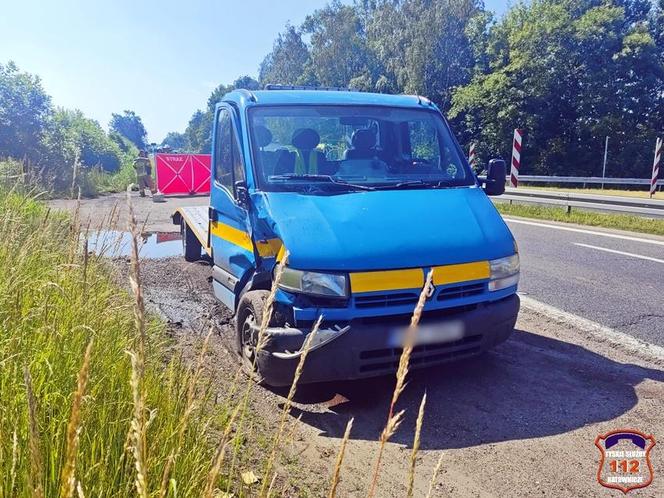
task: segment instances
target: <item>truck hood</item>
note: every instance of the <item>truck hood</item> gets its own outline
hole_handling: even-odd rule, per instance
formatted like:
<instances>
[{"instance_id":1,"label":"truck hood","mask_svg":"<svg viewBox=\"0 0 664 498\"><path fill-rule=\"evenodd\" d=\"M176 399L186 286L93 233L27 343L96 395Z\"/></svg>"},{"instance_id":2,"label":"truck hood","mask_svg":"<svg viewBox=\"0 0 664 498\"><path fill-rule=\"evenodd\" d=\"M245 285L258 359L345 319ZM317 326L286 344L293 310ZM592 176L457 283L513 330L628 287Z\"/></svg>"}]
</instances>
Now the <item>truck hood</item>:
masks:
<instances>
[{"instance_id":1,"label":"truck hood","mask_svg":"<svg viewBox=\"0 0 664 498\"><path fill-rule=\"evenodd\" d=\"M289 267L305 270L359 271L433 266L499 258L514 253L513 238L508 228L488 198L479 187L372 191L353 192L334 195L310 195L294 192L263 192L252 195L258 216L281 239L289 253Z\"/></svg>"}]
</instances>

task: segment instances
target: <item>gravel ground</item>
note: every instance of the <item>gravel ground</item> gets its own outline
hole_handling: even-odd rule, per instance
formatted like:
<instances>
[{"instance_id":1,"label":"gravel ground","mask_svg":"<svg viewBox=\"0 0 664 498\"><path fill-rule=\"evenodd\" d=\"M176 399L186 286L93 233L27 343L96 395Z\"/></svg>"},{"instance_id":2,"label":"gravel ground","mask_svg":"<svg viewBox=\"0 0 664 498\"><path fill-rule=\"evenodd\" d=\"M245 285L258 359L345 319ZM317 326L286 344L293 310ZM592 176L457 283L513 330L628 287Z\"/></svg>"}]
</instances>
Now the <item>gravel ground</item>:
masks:
<instances>
[{"instance_id":1,"label":"gravel ground","mask_svg":"<svg viewBox=\"0 0 664 498\"><path fill-rule=\"evenodd\" d=\"M434 488L434 496L607 496L620 494L601 487L595 479L600 455L593 442L598 434L626 427L664 438L664 358L646 351L634 355L633 349L588 333L571 322L523 308L514 334L510 340L477 359L413 373L397 408L406 410L405 420L386 449L377 496L389 498L405 497L408 461L412 446L416 414L423 393L428 396L415 482L415 496L425 496L434 466L442 456L442 467ZM289 421L295 429L294 443L284 450L291 464L281 470L291 474L286 486L286 497L311 489L309 496L324 495L345 425L352 416L354 423L346 454L338 497L365 497L394 382L391 377L302 387ZM167 320L182 356L191 358L210 324L217 330L207 360L207 375L220 391L225 391L240 365L231 349L230 313L212 297L210 281L210 266L186 263L180 258L143 260L142 269L148 306ZM284 401L283 391L255 387L251 402L259 431L269 434L274 428ZM174 206L192 204L190 199L169 200L166 204L136 203L141 218L148 217L147 230L165 230ZM647 488L629 493L633 496L664 496L664 451L657 445L652 452L656 480ZM114 207L118 196L82 202L81 213L101 219ZM115 261L119 276L126 274L128 263L121 259ZM207 203L207 199L197 198L193 204ZM66 201L55 201L54 206L62 208Z\"/></svg>"}]
</instances>

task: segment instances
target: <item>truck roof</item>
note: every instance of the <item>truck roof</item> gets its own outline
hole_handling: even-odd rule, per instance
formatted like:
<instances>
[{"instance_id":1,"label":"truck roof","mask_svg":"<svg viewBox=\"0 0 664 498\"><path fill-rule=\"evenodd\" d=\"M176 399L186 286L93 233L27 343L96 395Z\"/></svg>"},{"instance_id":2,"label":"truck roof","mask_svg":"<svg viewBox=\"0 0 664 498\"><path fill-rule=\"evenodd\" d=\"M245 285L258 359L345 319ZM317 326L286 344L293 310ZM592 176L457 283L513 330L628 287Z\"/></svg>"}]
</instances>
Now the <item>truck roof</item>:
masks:
<instances>
[{"instance_id":1,"label":"truck roof","mask_svg":"<svg viewBox=\"0 0 664 498\"><path fill-rule=\"evenodd\" d=\"M311 104L325 104L329 105L338 104L375 105L419 108L423 107L436 108L434 104L426 98L412 95L394 95L354 91L320 90L273 90L251 91L240 89L227 93L222 100L236 103L240 106L257 105Z\"/></svg>"}]
</instances>

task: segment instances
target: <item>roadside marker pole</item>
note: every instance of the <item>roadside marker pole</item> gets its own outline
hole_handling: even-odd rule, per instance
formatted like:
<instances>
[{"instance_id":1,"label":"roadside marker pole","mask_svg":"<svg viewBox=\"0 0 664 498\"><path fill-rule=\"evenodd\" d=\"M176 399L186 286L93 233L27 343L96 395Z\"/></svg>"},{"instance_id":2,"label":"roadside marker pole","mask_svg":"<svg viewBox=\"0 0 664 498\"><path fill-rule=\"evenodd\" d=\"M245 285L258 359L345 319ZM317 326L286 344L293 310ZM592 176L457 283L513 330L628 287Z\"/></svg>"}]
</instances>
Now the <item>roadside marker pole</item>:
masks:
<instances>
[{"instance_id":1,"label":"roadside marker pole","mask_svg":"<svg viewBox=\"0 0 664 498\"><path fill-rule=\"evenodd\" d=\"M520 164L520 157L522 145L523 130L519 129L515 129L514 132L513 145L511 166L510 175L510 186L516 188L518 185L518 180Z\"/></svg>"},{"instance_id":2,"label":"roadside marker pole","mask_svg":"<svg viewBox=\"0 0 664 498\"><path fill-rule=\"evenodd\" d=\"M468 161L472 169L475 165L476 154L475 151L475 143L471 143L470 145L469 152Z\"/></svg>"},{"instance_id":3,"label":"roadside marker pole","mask_svg":"<svg viewBox=\"0 0 664 498\"><path fill-rule=\"evenodd\" d=\"M651 199L656 192L659 174L659 168L661 160L662 154L662 148L664 140L658 137L656 140L655 154L654 159L652 174L650 189L650 197Z\"/></svg>"},{"instance_id":4,"label":"roadside marker pole","mask_svg":"<svg viewBox=\"0 0 664 498\"><path fill-rule=\"evenodd\" d=\"M604 155L602 173L602 179L604 180L606 176L606 168L608 152L608 144L609 138L610 137L606 136L605 143ZM602 182L601 188L604 189L604 182Z\"/></svg>"}]
</instances>

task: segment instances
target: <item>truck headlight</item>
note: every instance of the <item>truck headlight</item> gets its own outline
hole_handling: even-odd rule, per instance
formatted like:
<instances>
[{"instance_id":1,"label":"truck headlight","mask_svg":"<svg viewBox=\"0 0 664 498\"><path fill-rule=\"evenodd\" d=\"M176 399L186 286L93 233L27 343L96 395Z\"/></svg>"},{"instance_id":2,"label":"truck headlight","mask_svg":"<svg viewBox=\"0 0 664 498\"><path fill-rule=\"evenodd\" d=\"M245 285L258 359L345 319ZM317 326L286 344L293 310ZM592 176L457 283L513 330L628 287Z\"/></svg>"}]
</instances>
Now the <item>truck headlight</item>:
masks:
<instances>
[{"instance_id":1,"label":"truck headlight","mask_svg":"<svg viewBox=\"0 0 664 498\"><path fill-rule=\"evenodd\" d=\"M285 267L283 271L279 285L282 289L290 291L319 296L336 297L348 297L348 287L346 275L340 274L333 274L303 271Z\"/></svg>"},{"instance_id":2,"label":"truck headlight","mask_svg":"<svg viewBox=\"0 0 664 498\"><path fill-rule=\"evenodd\" d=\"M514 255L489 261L490 265L490 281L488 287L490 291L495 291L507 288L518 284L519 280L520 265L518 253Z\"/></svg>"}]
</instances>

